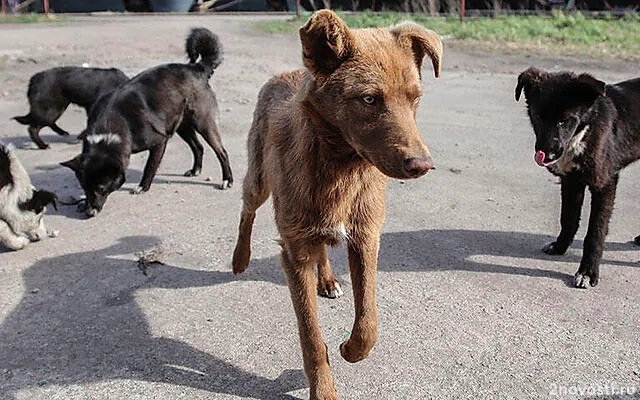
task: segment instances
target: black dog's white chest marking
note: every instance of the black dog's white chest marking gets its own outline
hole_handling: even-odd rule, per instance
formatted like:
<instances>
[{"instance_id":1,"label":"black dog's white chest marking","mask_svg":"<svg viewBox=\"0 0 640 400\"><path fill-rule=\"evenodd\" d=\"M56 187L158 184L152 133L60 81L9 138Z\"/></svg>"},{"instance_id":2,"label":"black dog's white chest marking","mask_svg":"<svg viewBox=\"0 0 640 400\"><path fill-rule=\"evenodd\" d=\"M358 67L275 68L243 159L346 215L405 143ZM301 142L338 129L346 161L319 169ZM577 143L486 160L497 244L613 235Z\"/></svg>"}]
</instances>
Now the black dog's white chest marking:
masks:
<instances>
[{"instance_id":1,"label":"black dog's white chest marking","mask_svg":"<svg viewBox=\"0 0 640 400\"><path fill-rule=\"evenodd\" d=\"M580 168L580 163L575 162L575 158L583 153L586 148L586 144L583 140L585 135L589 129L589 125L586 125L581 131L577 133L571 138L563 155L554 163L547 167L549 171L557 175L563 176L570 172Z\"/></svg>"}]
</instances>

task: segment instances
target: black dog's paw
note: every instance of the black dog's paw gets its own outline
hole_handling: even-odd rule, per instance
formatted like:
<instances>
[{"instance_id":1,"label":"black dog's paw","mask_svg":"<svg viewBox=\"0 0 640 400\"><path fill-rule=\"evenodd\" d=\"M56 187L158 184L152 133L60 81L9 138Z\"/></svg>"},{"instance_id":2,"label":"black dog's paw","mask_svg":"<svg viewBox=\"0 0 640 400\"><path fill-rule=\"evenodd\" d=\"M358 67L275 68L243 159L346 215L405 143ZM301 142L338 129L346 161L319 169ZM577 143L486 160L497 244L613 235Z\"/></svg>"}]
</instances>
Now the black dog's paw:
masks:
<instances>
[{"instance_id":1,"label":"black dog's paw","mask_svg":"<svg viewBox=\"0 0 640 400\"><path fill-rule=\"evenodd\" d=\"M634 242L635 244L640 246L640 235L639 235L634 238Z\"/></svg>"},{"instance_id":2,"label":"black dog's paw","mask_svg":"<svg viewBox=\"0 0 640 400\"><path fill-rule=\"evenodd\" d=\"M580 288L587 289L589 286L594 287L598 285L599 279L597 276L591 276L584 274L584 275L579 272L575 274L574 281L575 287Z\"/></svg>"},{"instance_id":3,"label":"black dog's paw","mask_svg":"<svg viewBox=\"0 0 640 400\"><path fill-rule=\"evenodd\" d=\"M231 180L224 180L220 186L220 189L223 190L231 188L233 184L233 181Z\"/></svg>"},{"instance_id":4,"label":"black dog's paw","mask_svg":"<svg viewBox=\"0 0 640 400\"><path fill-rule=\"evenodd\" d=\"M141 187L143 186L139 186L129 192L133 195L138 195L148 191L150 189L146 188Z\"/></svg>"},{"instance_id":5,"label":"black dog's paw","mask_svg":"<svg viewBox=\"0 0 640 400\"><path fill-rule=\"evenodd\" d=\"M566 252L567 248L568 247L563 247L556 244L558 243L554 241L547 244L541 249L544 253L551 255L562 255Z\"/></svg>"},{"instance_id":6,"label":"black dog's paw","mask_svg":"<svg viewBox=\"0 0 640 400\"><path fill-rule=\"evenodd\" d=\"M199 175L200 175L201 171L200 170L196 170L190 169L191 170L187 170L184 174L185 177L195 177Z\"/></svg>"}]
</instances>

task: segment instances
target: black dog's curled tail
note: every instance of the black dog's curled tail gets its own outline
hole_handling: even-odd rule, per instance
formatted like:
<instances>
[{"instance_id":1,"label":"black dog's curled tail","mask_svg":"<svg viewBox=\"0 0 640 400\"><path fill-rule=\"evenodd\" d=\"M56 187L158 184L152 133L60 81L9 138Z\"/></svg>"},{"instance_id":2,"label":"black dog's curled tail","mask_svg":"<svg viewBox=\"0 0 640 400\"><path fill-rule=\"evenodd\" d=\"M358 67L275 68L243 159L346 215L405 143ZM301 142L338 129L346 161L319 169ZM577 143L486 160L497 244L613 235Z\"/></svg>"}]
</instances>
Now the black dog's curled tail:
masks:
<instances>
[{"instance_id":1,"label":"black dog's curled tail","mask_svg":"<svg viewBox=\"0 0 640 400\"><path fill-rule=\"evenodd\" d=\"M203 66L206 73L210 76L212 75L214 70L219 66L222 61L222 46L217 36L208 29L200 27L192 29L186 41L186 51L190 63L195 64L200 57L199 64Z\"/></svg>"}]
</instances>

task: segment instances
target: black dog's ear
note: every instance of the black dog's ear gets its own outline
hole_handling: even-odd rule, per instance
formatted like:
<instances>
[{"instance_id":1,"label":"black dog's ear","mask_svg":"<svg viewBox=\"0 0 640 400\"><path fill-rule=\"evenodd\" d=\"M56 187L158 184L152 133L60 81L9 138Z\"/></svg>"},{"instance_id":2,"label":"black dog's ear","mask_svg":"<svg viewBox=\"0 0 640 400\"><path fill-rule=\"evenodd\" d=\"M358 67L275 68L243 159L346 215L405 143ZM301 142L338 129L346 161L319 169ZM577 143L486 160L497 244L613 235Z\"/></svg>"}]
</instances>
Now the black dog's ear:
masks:
<instances>
[{"instance_id":1,"label":"black dog's ear","mask_svg":"<svg viewBox=\"0 0 640 400\"><path fill-rule=\"evenodd\" d=\"M120 188L125 182L126 181L126 177L124 172L122 172L115 183L114 191Z\"/></svg>"},{"instance_id":2,"label":"black dog's ear","mask_svg":"<svg viewBox=\"0 0 640 400\"><path fill-rule=\"evenodd\" d=\"M59 207L59 203L57 195L53 192L48 191L44 190L36 190L33 197L43 208L49 204L52 204L55 210L57 211Z\"/></svg>"},{"instance_id":3,"label":"black dog's ear","mask_svg":"<svg viewBox=\"0 0 640 400\"><path fill-rule=\"evenodd\" d=\"M70 160L66 161L60 163L60 165L67 167L71 169L75 172L80 172L82 168L83 159L83 155L79 153L79 155Z\"/></svg>"},{"instance_id":4,"label":"black dog's ear","mask_svg":"<svg viewBox=\"0 0 640 400\"><path fill-rule=\"evenodd\" d=\"M584 73L578 76L577 81L582 84L586 86L590 90L592 90L595 94L600 95L604 94L606 83L599 80L588 74Z\"/></svg>"},{"instance_id":5,"label":"black dog's ear","mask_svg":"<svg viewBox=\"0 0 640 400\"><path fill-rule=\"evenodd\" d=\"M518 102L523 88L525 91L525 97L530 88L535 86L541 81L543 76L543 72L533 67L531 67L520 74L518 78L518 82L515 91L515 98Z\"/></svg>"},{"instance_id":6,"label":"black dog's ear","mask_svg":"<svg viewBox=\"0 0 640 400\"><path fill-rule=\"evenodd\" d=\"M355 48L355 39L344 22L333 12L329 10L320 10L312 15L308 22L299 30L299 34L302 46L304 66L315 76L320 75L327 76L336 70L342 63L352 55Z\"/></svg>"},{"instance_id":7,"label":"black dog's ear","mask_svg":"<svg viewBox=\"0 0 640 400\"><path fill-rule=\"evenodd\" d=\"M421 73L422 66L424 57L428 55L431 59L434 70L435 77L439 78L441 70L441 62L443 50L442 42L438 34L417 24L410 22L404 22L394 27L390 31L396 38L401 47L407 47L413 52L415 60L419 73Z\"/></svg>"},{"instance_id":8,"label":"black dog's ear","mask_svg":"<svg viewBox=\"0 0 640 400\"><path fill-rule=\"evenodd\" d=\"M36 214L40 214L48 204L52 204L56 211L58 210L59 204L58 199L56 194L52 192L44 190L34 190L32 197L27 202L20 205L20 209L25 211L29 210L35 212Z\"/></svg>"}]
</instances>

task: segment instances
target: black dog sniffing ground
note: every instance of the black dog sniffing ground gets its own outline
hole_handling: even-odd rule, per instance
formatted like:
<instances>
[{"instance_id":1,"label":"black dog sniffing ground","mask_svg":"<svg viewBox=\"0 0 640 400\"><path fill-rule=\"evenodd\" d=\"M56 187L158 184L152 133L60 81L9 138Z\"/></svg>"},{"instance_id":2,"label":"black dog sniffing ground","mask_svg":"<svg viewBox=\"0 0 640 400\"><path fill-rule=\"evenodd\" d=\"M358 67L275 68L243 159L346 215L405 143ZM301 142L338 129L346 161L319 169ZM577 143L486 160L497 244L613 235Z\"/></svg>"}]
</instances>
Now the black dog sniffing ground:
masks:
<instances>
[{"instance_id":1,"label":"black dog sniffing ground","mask_svg":"<svg viewBox=\"0 0 640 400\"><path fill-rule=\"evenodd\" d=\"M177 132L190 148L194 157L193 167L186 172L185 176L197 176L201 170L204 149L196 134L200 134L217 155L222 168L222 190L232 186L233 180L228 155L222 144L216 120L218 112L217 100L208 82L214 71L222 62L222 47L216 35L204 28L194 28L186 40L186 50L190 64L165 64L144 71L102 98L91 113L81 154L61 164L73 169L86 195L86 215L92 217L101 211L109 194L121 187L125 180L125 174L131 154L149 150L149 154L139 187L132 192L136 194L148 191L162 159L169 139Z\"/></svg>"}]
</instances>

